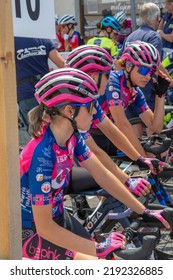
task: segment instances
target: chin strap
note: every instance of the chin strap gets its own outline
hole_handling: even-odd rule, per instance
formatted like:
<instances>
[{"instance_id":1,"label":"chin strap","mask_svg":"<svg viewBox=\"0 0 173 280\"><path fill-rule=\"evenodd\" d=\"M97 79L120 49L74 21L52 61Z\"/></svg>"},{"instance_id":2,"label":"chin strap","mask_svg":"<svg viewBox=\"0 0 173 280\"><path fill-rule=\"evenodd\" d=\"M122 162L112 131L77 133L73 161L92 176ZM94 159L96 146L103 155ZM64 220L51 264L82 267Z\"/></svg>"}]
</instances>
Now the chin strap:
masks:
<instances>
[{"instance_id":1,"label":"chin strap","mask_svg":"<svg viewBox=\"0 0 173 280\"><path fill-rule=\"evenodd\" d=\"M97 85L98 89L100 89L102 77L102 73L100 71L99 74Z\"/></svg>"},{"instance_id":2,"label":"chin strap","mask_svg":"<svg viewBox=\"0 0 173 280\"><path fill-rule=\"evenodd\" d=\"M131 73L134 67L135 67L134 64L131 68L131 69L128 73L126 69L125 70L127 74L127 78L129 82L131 87L132 87L136 86L132 83L131 77Z\"/></svg>"},{"instance_id":3,"label":"chin strap","mask_svg":"<svg viewBox=\"0 0 173 280\"><path fill-rule=\"evenodd\" d=\"M70 121L72 126L74 130L74 135L77 136L80 134L79 130L78 129L76 121L74 119L78 114L80 109L80 105L79 107L75 107L75 111L73 116L71 117L73 118L69 118L61 114L61 116L62 116Z\"/></svg>"}]
</instances>

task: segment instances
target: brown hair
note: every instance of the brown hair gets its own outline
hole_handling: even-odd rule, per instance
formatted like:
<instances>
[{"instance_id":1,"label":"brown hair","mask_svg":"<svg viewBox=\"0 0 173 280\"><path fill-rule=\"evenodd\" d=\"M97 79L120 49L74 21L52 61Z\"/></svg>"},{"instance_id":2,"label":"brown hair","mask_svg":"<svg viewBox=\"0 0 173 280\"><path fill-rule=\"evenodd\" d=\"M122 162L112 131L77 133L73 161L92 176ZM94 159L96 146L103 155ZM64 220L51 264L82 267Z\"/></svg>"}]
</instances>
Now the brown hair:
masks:
<instances>
[{"instance_id":1,"label":"brown hair","mask_svg":"<svg viewBox=\"0 0 173 280\"><path fill-rule=\"evenodd\" d=\"M101 21L97 23L96 26L98 29L102 29Z\"/></svg>"},{"instance_id":2,"label":"brown hair","mask_svg":"<svg viewBox=\"0 0 173 280\"><path fill-rule=\"evenodd\" d=\"M29 133L30 133L32 137L37 138L41 137L43 133L43 128L45 125L46 127L48 123L44 117L44 107L41 105L39 105L33 108L33 109L29 111L28 115L29 125Z\"/></svg>"}]
</instances>

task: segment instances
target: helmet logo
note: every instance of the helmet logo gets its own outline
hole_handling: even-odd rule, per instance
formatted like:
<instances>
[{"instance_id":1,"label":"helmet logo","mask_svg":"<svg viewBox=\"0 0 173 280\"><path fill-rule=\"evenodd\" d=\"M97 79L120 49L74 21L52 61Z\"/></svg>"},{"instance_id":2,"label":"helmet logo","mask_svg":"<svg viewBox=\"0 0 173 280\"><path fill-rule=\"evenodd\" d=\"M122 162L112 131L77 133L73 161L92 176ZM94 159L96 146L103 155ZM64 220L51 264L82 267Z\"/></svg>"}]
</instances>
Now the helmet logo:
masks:
<instances>
[{"instance_id":1,"label":"helmet logo","mask_svg":"<svg viewBox=\"0 0 173 280\"><path fill-rule=\"evenodd\" d=\"M76 87L75 90L84 94L84 95L88 95L88 91L80 87Z\"/></svg>"}]
</instances>

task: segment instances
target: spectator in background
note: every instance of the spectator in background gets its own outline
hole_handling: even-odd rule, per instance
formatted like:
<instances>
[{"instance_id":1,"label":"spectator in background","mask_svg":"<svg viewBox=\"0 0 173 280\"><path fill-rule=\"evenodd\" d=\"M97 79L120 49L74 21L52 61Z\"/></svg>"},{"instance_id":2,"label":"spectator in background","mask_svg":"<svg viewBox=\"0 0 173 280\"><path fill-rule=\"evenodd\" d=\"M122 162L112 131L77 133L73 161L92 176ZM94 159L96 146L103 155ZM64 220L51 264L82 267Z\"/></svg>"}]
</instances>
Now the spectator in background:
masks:
<instances>
[{"instance_id":1,"label":"spectator in background","mask_svg":"<svg viewBox=\"0 0 173 280\"><path fill-rule=\"evenodd\" d=\"M60 68L64 66L64 60L58 52L55 47L52 40L47 39L31 38L15 37L15 51L16 69L17 91L17 100L19 108L19 114L22 121L28 131L28 118L27 114L32 108L38 105L37 101L34 96L35 90L35 85L42 76L49 72L48 58L56 65L56 66Z\"/></svg>"},{"instance_id":2,"label":"spectator in background","mask_svg":"<svg viewBox=\"0 0 173 280\"><path fill-rule=\"evenodd\" d=\"M127 18L126 13L123 11L121 11L117 13L114 16L119 22L121 26L120 29L120 31L118 33L118 41L119 45L122 45L124 41L127 37L132 31L132 20L129 18Z\"/></svg>"},{"instance_id":3,"label":"spectator in background","mask_svg":"<svg viewBox=\"0 0 173 280\"><path fill-rule=\"evenodd\" d=\"M164 48L168 48L172 49L173 47L173 0L166 0L165 3L165 7L167 11L163 17L159 25L158 29L158 33L159 33L161 37L163 42L163 46Z\"/></svg>"},{"instance_id":4,"label":"spectator in background","mask_svg":"<svg viewBox=\"0 0 173 280\"><path fill-rule=\"evenodd\" d=\"M75 30L75 25L76 27L77 23L74 16L72 15L66 14L60 18L58 22L61 27L62 31L64 35L65 49L65 51L70 51L81 45L84 45L85 43L82 36L79 32Z\"/></svg>"},{"instance_id":5,"label":"spectator in background","mask_svg":"<svg viewBox=\"0 0 173 280\"><path fill-rule=\"evenodd\" d=\"M55 20L56 34L56 41L55 45L57 50L60 52L64 52L65 50L65 45L64 38L62 30L61 25L59 25L59 18L61 17L57 16L56 16Z\"/></svg>"},{"instance_id":6,"label":"spectator in background","mask_svg":"<svg viewBox=\"0 0 173 280\"><path fill-rule=\"evenodd\" d=\"M96 45L102 47L109 52L110 56L111 55L114 59L118 53L118 48L117 44L118 32L120 29L120 24L118 20L112 16L106 16L97 24L97 28L100 29L99 35L92 38L88 40L87 44L90 45Z\"/></svg>"},{"instance_id":7,"label":"spectator in background","mask_svg":"<svg viewBox=\"0 0 173 280\"><path fill-rule=\"evenodd\" d=\"M172 79L173 77L173 50L171 50L162 61L162 64L168 72ZM173 104L173 88L169 87L168 91L167 92L167 103L171 105Z\"/></svg>"}]
</instances>

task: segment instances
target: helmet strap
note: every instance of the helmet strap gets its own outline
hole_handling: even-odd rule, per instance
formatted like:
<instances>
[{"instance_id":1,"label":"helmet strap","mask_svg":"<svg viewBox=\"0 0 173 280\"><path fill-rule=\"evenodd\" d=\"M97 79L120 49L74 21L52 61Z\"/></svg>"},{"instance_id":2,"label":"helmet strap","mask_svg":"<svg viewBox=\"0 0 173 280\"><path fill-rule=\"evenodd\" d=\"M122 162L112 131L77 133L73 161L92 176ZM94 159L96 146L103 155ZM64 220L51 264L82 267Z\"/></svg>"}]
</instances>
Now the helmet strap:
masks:
<instances>
[{"instance_id":1,"label":"helmet strap","mask_svg":"<svg viewBox=\"0 0 173 280\"><path fill-rule=\"evenodd\" d=\"M77 136L80 134L78 129L76 121L74 120L75 116L76 118L78 114L80 109L80 104L79 107L75 107L75 111L73 116L71 117L73 118L69 118L63 115L60 116L62 116L70 121L72 126L74 130L74 135Z\"/></svg>"},{"instance_id":2,"label":"helmet strap","mask_svg":"<svg viewBox=\"0 0 173 280\"><path fill-rule=\"evenodd\" d=\"M131 87L134 87L135 86L132 81L131 78L131 73L135 66L134 64L131 68L132 69L128 72L126 68L125 70L127 74L127 78L129 82Z\"/></svg>"},{"instance_id":3,"label":"helmet strap","mask_svg":"<svg viewBox=\"0 0 173 280\"><path fill-rule=\"evenodd\" d=\"M102 73L99 72L99 75L97 85L98 89L100 89L102 77Z\"/></svg>"}]
</instances>

